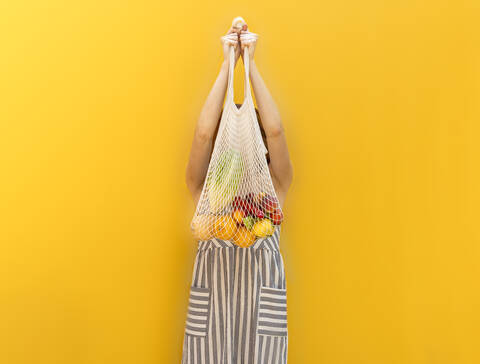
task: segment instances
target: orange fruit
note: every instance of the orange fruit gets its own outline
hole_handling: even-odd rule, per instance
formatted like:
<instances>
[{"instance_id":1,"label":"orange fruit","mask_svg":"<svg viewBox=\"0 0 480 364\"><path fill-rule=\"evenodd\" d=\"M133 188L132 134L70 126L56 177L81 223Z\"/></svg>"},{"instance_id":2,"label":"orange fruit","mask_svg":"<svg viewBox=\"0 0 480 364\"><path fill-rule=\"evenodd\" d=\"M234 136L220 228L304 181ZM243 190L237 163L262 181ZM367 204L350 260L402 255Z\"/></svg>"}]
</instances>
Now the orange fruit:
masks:
<instances>
[{"instance_id":1,"label":"orange fruit","mask_svg":"<svg viewBox=\"0 0 480 364\"><path fill-rule=\"evenodd\" d=\"M232 239L235 234L237 230L237 225L234 219L229 215L224 215L216 219L214 226L214 235L219 239L224 240L228 240Z\"/></svg>"},{"instance_id":2,"label":"orange fruit","mask_svg":"<svg viewBox=\"0 0 480 364\"><path fill-rule=\"evenodd\" d=\"M233 213L232 214L233 219L238 223L241 224L245 216L244 212L240 209L235 209Z\"/></svg>"},{"instance_id":3,"label":"orange fruit","mask_svg":"<svg viewBox=\"0 0 480 364\"><path fill-rule=\"evenodd\" d=\"M198 240L208 240L213 237L213 225L215 220L213 215L196 215L193 220L191 227L194 237Z\"/></svg>"},{"instance_id":4,"label":"orange fruit","mask_svg":"<svg viewBox=\"0 0 480 364\"><path fill-rule=\"evenodd\" d=\"M233 240L235 244L245 248L253 244L256 239L256 237L254 233L253 233L243 226L242 226L240 227L239 227L236 234L233 239Z\"/></svg>"}]
</instances>

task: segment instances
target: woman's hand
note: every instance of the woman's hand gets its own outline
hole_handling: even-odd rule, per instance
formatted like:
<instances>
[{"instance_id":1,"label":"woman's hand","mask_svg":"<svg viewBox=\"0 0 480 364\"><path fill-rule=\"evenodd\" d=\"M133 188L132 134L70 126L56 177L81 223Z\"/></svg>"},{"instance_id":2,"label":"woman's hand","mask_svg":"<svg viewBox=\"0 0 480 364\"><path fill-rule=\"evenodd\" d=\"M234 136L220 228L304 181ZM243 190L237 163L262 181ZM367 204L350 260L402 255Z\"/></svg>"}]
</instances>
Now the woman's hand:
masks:
<instances>
[{"instance_id":1,"label":"woman's hand","mask_svg":"<svg viewBox=\"0 0 480 364\"><path fill-rule=\"evenodd\" d=\"M224 59L225 62L229 63L230 47L234 46L235 48L235 65L238 60L240 56L240 52L241 52L240 48L239 31L235 29L232 26L227 33L227 35L231 34L235 34L236 36L236 40L234 45L233 45L228 41L222 40Z\"/></svg>"},{"instance_id":2,"label":"woman's hand","mask_svg":"<svg viewBox=\"0 0 480 364\"><path fill-rule=\"evenodd\" d=\"M244 51L245 47L248 47L249 59L249 61L252 61L253 59L256 47L257 40L256 39L252 39L247 42L241 42L241 54L243 62L244 60ZM242 34L247 34L250 32L247 30L241 30L239 36L241 41Z\"/></svg>"}]
</instances>

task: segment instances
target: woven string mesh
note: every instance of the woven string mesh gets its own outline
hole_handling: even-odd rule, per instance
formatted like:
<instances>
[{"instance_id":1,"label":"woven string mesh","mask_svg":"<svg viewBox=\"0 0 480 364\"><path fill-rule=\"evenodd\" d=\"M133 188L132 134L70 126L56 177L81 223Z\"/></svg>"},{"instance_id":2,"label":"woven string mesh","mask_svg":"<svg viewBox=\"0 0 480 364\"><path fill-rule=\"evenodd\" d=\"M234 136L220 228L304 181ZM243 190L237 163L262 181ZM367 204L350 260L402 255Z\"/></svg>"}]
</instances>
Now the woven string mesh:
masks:
<instances>
[{"instance_id":1,"label":"woven string mesh","mask_svg":"<svg viewBox=\"0 0 480 364\"><path fill-rule=\"evenodd\" d=\"M235 104L233 95L234 53L234 40L230 49L229 69L227 95L204 185L191 224L192 232L197 240L207 240L214 238L231 241L237 245L247 248L259 238L264 238L274 233L275 226L283 221L283 213L274 189L266 157L267 150L263 142L250 89L249 78L249 65L248 46L244 49L245 87L245 100L239 109ZM242 44L256 40L258 35L249 32L241 37ZM221 40L228 40L227 36Z\"/></svg>"}]
</instances>

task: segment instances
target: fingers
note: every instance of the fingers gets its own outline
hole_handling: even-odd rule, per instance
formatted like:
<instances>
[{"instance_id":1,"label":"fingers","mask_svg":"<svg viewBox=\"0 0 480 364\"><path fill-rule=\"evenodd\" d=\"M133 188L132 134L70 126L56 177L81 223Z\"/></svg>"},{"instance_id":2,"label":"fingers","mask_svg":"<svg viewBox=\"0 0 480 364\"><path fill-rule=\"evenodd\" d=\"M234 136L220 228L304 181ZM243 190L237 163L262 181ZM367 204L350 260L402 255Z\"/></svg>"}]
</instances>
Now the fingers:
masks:
<instances>
[{"instance_id":1,"label":"fingers","mask_svg":"<svg viewBox=\"0 0 480 364\"><path fill-rule=\"evenodd\" d=\"M243 49L251 44L256 42L258 38L258 34L247 31L242 30L240 34L240 38L241 48Z\"/></svg>"},{"instance_id":2,"label":"fingers","mask_svg":"<svg viewBox=\"0 0 480 364\"><path fill-rule=\"evenodd\" d=\"M237 34L231 33L221 37L221 41L226 44L233 45L235 48L239 42Z\"/></svg>"},{"instance_id":3,"label":"fingers","mask_svg":"<svg viewBox=\"0 0 480 364\"><path fill-rule=\"evenodd\" d=\"M243 29L245 30L247 29L247 25L244 25L243 28L236 28L232 27L228 30L227 34L237 33L235 34L240 35L240 33Z\"/></svg>"},{"instance_id":4,"label":"fingers","mask_svg":"<svg viewBox=\"0 0 480 364\"><path fill-rule=\"evenodd\" d=\"M221 36L222 41L234 46L235 48L240 41L239 36L239 31L235 28L232 26L228 31L226 35L222 37Z\"/></svg>"},{"instance_id":5,"label":"fingers","mask_svg":"<svg viewBox=\"0 0 480 364\"><path fill-rule=\"evenodd\" d=\"M248 31L248 27L245 23L242 28L235 28L232 26L228 31L226 35L222 37L222 41L235 46L240 43L242 51L246 46L248 46L253 43L255 43L258 38L258 34Z\"/></svg>"},{"instance_id":6,"label":"fingers","mask_svg":"<svg viewBox=\"0 0 480 364\"><path fill-rule=\"evenodd\" d=\"M236 28L232 26L229 30L228 29L227 35L231 34L235 34L238 36L238 40L240 41L240 37L241 33L246 32L248 28L247 24L245 24L241 27L243 28Z\"/></svg>"},{"instance_id":7,"label":"fingers","mask_svg":"<svg viewBox=\"0 0 480 364\"><path fill-rule=\"evenodd\" d=\"M239 37L243 35L241 34L255 34L248 31L248 27L245 23L242 28L238 28L230 27L230 29L228 30L226 35L235 34L237 34Z\"/></svg>"},{"instance_id":8,"label":"fingers","mask_svg":"<svg viewBox=\"0 0 480 364\"><path fill-rule=\"evenodd\" d=\"M243 50L247 44L248 43L243 43L242 40L242 35L246 34L248 32L245 30L241 30L239 36L240 37L241 49Z\"/></svg>"}]
</instances>

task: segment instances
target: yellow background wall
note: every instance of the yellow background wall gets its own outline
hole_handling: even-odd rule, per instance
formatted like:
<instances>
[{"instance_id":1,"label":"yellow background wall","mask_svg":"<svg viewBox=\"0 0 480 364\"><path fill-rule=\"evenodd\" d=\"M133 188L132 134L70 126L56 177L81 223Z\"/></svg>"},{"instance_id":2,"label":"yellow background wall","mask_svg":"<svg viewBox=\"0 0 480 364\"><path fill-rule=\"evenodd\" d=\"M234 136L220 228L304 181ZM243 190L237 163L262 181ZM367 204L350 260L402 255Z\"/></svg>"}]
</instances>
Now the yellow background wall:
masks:
<instances>
[{"instance_id":1,"label":"yellow background wall","mask_svg":"<svg viewBox=\"0 0 480 364\"><path fill-rule=\"evenodd\" d=\"M187 229L194 210L184 182L184 173L196 118L218 72L222 58L219 37L226 32L234 15L245 16L251 30L261 35L255 60L281 111L295 169L295 180L286 203L282 245L289 292L289 363L366 364L471 364L480 362L479 224L480 184L479 162L480 12L478 2L433 0L289 1L198 2L18 0L0 4L0 322L0 362L7 364L120 364L179 363L188 292L196 247ZM236 71L236 102L242 102L242 65Z\"/></svg>"}]
</instances>

